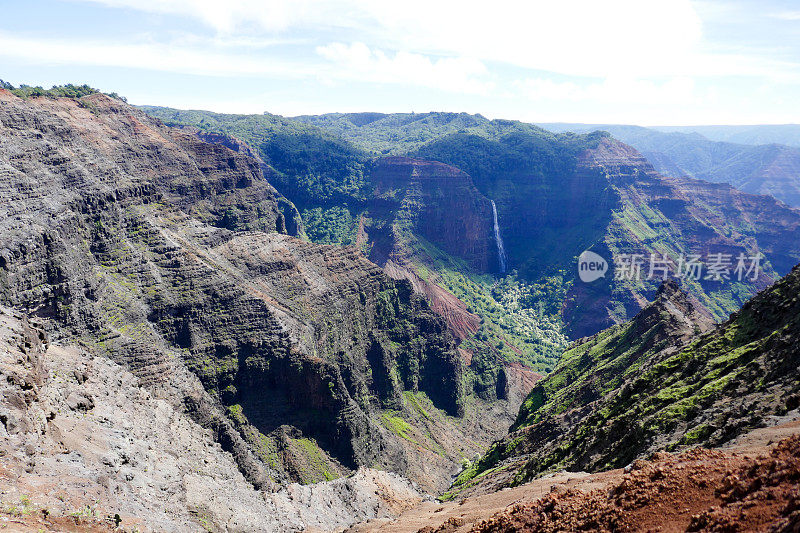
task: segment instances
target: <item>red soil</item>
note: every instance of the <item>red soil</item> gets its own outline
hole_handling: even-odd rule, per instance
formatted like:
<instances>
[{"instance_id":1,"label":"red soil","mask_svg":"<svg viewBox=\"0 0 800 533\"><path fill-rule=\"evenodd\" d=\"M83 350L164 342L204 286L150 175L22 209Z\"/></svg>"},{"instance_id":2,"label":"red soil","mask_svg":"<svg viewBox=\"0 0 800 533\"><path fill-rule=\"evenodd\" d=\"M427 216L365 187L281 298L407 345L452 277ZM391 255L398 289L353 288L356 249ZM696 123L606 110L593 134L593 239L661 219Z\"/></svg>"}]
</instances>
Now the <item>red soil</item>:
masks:
<instances>
[{"instance_id":1,"label":"red soil","mask_svg":"<svg viewBox=\"0 0 800 533\"><path fill-rule=\"evenodd\" d=\"M657 454L649 461L636 461L621 481L588 493L572 490L551 493L539 501L514 505L475 526L472 532L495 533L517 531L664 531L715 531L724 532L755 531L800 532L800 436L794 436L782 441L767 454L752 457L739 453L697 449L679 455ZM442 524L436 531L454 530L451 524Z\"/></svg>"}]
</instances>

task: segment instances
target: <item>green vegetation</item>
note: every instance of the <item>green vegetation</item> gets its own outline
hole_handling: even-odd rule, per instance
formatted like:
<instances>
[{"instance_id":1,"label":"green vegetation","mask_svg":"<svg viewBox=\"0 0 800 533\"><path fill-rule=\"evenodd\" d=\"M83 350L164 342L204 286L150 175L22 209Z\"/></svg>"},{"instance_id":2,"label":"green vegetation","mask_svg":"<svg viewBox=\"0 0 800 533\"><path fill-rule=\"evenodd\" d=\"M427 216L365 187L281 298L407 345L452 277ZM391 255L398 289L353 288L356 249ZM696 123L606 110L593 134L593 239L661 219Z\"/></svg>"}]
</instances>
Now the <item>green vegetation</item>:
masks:
<instances>
[{"instance_id":1,"label":"green vegetation","mask_svg":"<svg viewBox=\"0 0 800 533\"><path fill-rule=\"evenodd\" d=\"M293 477L302 483L307 484L336 479L342 475L343 469L332 460L320 447L314 439L305 437L294 438L288 436L282 437L276 433L262 434L255 426L251 425L244 413L242 406L238 404L234 404L227 407L227 416L231 420L259 458L270 468L276 472L284 472L288 468ZM286 454L290 458L288 466L284 463Z\"/></svg>"},{"instance_id":2,"label":"green vegetation","mask_svg":"<svg viewBox=\"0 0 800 533\"><path fill-rule=\"evenodd\" d=\"M461 419L453 417L444 411L436 407L425 392L405 390L402 395L403 399L396 409L386 409L380 412L380 424L390 432L416 447L427 450L442 457L452 456L453 452L460 453L475 443L459 442L455 444L456 450L453 450L453 434L442 433L441 428L445 426L452 426L454 430L460 425ZM446 451L445 446L450 447L450 452Z\"/></svg>"},{"instance_id":3,"label":"green vegetation","mask_svg":"<svg viewBox=\"0 0 800 533\"><path fill-rule=\"evenodd\" d=\"M247 418L244 414L242 406L238 404L234 404L226 407L226 413L228 417L234 424L243 437L250 445L255 453L267 466L275 471L281 471L283 466L281 458L278 449L278 443L274 437L262 434L256 427L250 424Z\"/></svg>"},{"instance_id":4,"label":"green vegetation","mask_svg":"<svg viewBox=\"0 0 800 533\"><path fill-rule=\"evenodd\" d=\"M415 444L420 445L417 441L410 436L412 428L411 425L395 413L391 411L387 411L382 413L381 414L381 420L384 426L391 431L402 438L407 440Z\"/></svg>"},{"instance_id":5,"label":"green vegetation","mask_svg":"<svg viewBox=\"0 0 800 533\"><path fill-rule=\"evenodd\" d=\"M302 483L307 484L329 481L341 477L341 475L328 457L326 453L322 450L314 439L306 438L298 438L296 439L289 439L290 446L295 452L300 464L299 469L299 476Z\"/></svg>"},{"instance_id":6,"label":"green vegetation","mask_svg":"<svg viewBox=\"0 0 800 533\"><path fill-rule=\"evenodd\" d=\"M432 419L431 415L424 409L421 402L417 397L417 395L424 396L424 393L415 393L412 391L404 391L404 396L406 400L413 408L419 415L426 419Z\"/></svg>"},{"instance_id":7,"label":"green vegetation","mask_svg":"<svg viewBox=\"0 0 800 533\"><path fill-rule=\"evenodd\" d=\"M608 226L609 246L612 254L636 253L654 253L676 258L693 252L693 235L685 235L680 227L654 204L644 201L635 187L618 187L623 206L612 211L612 217ZM755 294L751 284L733 279L723 285L705 281L698 281L686 278L687 287L712 314L718 320L723 320ZM747 217L740 218L727 216L716 208L698 202L703 208L703 212L698 215L700 220L709 230L728 237L735 231L751 238L755 238L755 229ZM626 294L635 293L641 296L654 292L661 280L635 282L623 280L615 283L610 289L612 300L624 301ZM773 271L769 263L765 261L765 272ZM627 318L623 315L615 317L621 320Z\"/></svg>"},{"instance_id":8,"label":"green vegetation","mask_svg":"<svg viewBox=\"0 0 800 533\"><path fill-rule=\"evenodd\" d=\"M641 331L634 322L609 328L583 343L564 352L555 371L535 388L523 403L513 429L533 424L599 398L620 386L623 381L638 372L641 364L668 346L673 340L662 335L662 324L656 324L651 330Z\"/></svg>"},{"instance_id":9,"label":"green vegetation","mask_svg":"<svg viewBox=\"0 0 800 533\"><path fill-rule=\"evenodd\" d=\"M55 85L49 89L45 89L40 86L35 87L23 84L18 87L16 87L0 79L0 88L8 90L17 96L22 98L39 97L57 98L61 97L77 99L88 95L100 93L98 89L93 88L86 84L80 85L69 84L61 85ZM124 98L115 93L102 93L119 100L128 101Z\"/></svg>"},{"instance_id":10,"label":"green vegetation","mask_svg":"<svg viewBox=\"0 0 800 533\"><path fill-rule=\"evenodd\" d=\"M470 374L474 390L482 397L489 399L493 398L502 361L519 361L542 373L550 373L568 341L563 333L563 323L560 316L560 306L570 285L565 272L555 271L536 282L525 281L514 272L500 279L492 275L475 273L465 262L453 257L422 237L411 236L406 244L411 251L416 271L422 278L442 286L467 305L467 310L481 317L479 330L472 336L462 342L461 347L473 353L473 362Z\"/></svg>"},{"instance_id":11,"label":"green vegetation","mask_svg":"<svg viewBox=\"0 0 800 533\"><path fill-rule=\"evenodd\" d=\"M338 137L315 127L267 113L260 115L233 115L191 110L187 111L167 108L143 106L144 111L170 125L190 125L206 131L222 133L233 136L246 142L255 149L267 165L274 171L266 176L272 185L293 202L301 212L318 208L326 210L332 207L348 209L351 213L358 211L370 189L365 170L369 161L370 155ZM313 234L329 239L333 235L344 236L336 229L318 223ZM339 222L339 216L332 216L331 221L334 225ZM324 217L318 217L317 222L325 222Z\"/></svg>"},{"instance_id":12,"label":"green vegetation","mask_svg":"<svg viewBox=\"0 0 800 533\"><path fill-rule=\"evenodd\" d=\"M325 244L336 244L347 245L354 244L358 226L358 219L353 217L347 206L333 206L326 209L319 207L304 210L301 214L308 237L314 242Z\"/></svg>"},{"instance_id":13,"label":"green vegetation","mask_svg":"<svg viewBox=\"0 0 800 533\"><path fill-rule=\"evenodd\" d=\"M507 120L490 120L478 114L472 115L465 113L431 112L429 113L406 113L384 114L377 113L331 114L293 117L293 120L315 126L347 140L363 150L382 155L403 155L420 153L423 146L430 142L451 136L472 136L494 140L508 135L510 145L519 144L518 154L523 158L529 157L523 153L532 146L524 144L531 139L550 140L586 137L570 134L556 135L531 124Z\"/></svg>"},{"instance_id":14,"label":"green vegetation","mask_svg":"<svg viewBox=\"0 0 800 533\"><path fill-rule=\"evenodd\" d=\"M675 450L688 445L718 445L762 423L763 417L785 413L800 394L800 382L797 378L800 356L794 348L800 329L800 301L796 296L800 281L800 268L749 302L720 329L695 337L691 343L682 342L665 330L675 320L654 304L629 323L611 328L566 351L554 372L535 387L523 404L509 438L493 445L484 456L458 476L453 491L470 484L508 458L526 454L532 454L515 478L517 484L556 469L576 467L593 470L621 467L660 443L660 449ZM568 411L572 413L567 427L559 416Z\"/></svg>"}]
</instances>

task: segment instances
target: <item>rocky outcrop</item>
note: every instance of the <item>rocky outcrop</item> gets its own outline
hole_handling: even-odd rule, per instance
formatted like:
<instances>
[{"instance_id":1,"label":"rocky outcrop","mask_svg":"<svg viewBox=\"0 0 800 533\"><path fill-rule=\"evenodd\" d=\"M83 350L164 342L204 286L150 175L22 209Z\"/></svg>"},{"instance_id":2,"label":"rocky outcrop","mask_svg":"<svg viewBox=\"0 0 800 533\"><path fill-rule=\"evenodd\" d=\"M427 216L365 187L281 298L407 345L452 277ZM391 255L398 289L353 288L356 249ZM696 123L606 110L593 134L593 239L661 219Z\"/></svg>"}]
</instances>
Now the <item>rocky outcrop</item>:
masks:
<instances>
[{"instance_id":1,"label":"rocky outcrop","mask_svg":"<svg viewBox=\"0 0 800 533\"><path fill-rule=\"evenodd\" d=\"M234 531L266 531L337 530L364 519L393 517L407 507L421 502L423 497L413 485L397 475L363 468L352 476L312 487L292 484L275 492L260 493L241 475L233 456L222 449L213 432L198 425L185 411L152 394L136 376L105 357L94 355L77 346L52 342L22 314L0 306L0 467L4 506L0 513L8 514L17 530Z\"/></svg>"},{"instance_id":2,"label":"rocky outcrop","mask_svg":"<svg viewBox=\"0 0 800 533\"><path fill-rule=\"evenodd\" d=\"M785 439L766 453L726 453L714 450L695 449L679 455L664 453L655 454L649 461L638 461L623 472L606 475L607 481L596 475L595 490L589 490L590 481L584 490L553 485L557 489L535 502L517 503L470 528L470 533L501 533L527 530L551 533L568 530L634 530L669 529L675 531L716 531L723 530L788 532L796 529L800 521L797 510L800 501L795 486L800 475L800 437Z\"/></svg>"},{"instance_id":3,"label":"rocky outcrop","mask_svg":"<svg viewBox=\"0 0 800 533\"><path fill-rule=\"evenodd\" d=\"M468 175L456 168L438 162L404 157L385 157L377 160L371 170L370 179L374 188L373 195L377 204L381 201L392 203L392 216L388 219L392 227L394 244L402 245L403 237L397 233L412 232L425 238L450 254L463 259L478 271L493 271L497 269L497 258L493 240L491 202L478 192ZM376 245L370 255L380 265L395 251L381 246L380 240L376 239Z\"/></svg>"},{"instance_id":4,"label":"rocky outcrop","mask_svg":"<svg viewBox=\"0 0 800 533\"><path fill-rule=\"evenodd\" d=\"M259 162L219 144L205 143L192 132L171 129L119 101L98 94L76 100L37 98L23 101L7 93L0 94L0 215L0 299L45 321L52 334L75 339L132 370L142 383L211 431L226 451L232 453L245 477L259 488L292 476L288 463L313 466L309 479L323 479L363 465L373 465L414 476L422 459L380 415L386 410L413 410L404 393L422 393L432 402L430 408L458 417L466 412L461 360L445 324L405 282L394 281L352 248L312 245L289 236L280 197L262 178ZM459 445L452 443L436 468L418 480L431 488L457 465ZM280 449L283 434L292 436L291 445ZM464 450L470 454L481 445L471 441Z\"/></svg>"},{"instance_id":5,"label":"rocky outcrop","mask_svg":"<svg viewBox=\"0 0 800 533\"><path fill-rule=\"evenodd\" d=\"M261 159L257 152L250 147L247 143L235 137L220 133L207 131L189 126L182 126L182 130L192 133L205 142L222 145L233 151L244 155L257 161L265 178L274 175L275 171ZM304 234L301 216L294 204L283 196L279 194L276 198L278 209L283 214L287 233L292 235L299 236Z\"/></svg>"},{"instance_id":6,"label":"rocky outcrop","mask_svg":"<svg viewBox=\"0 0 800 533\"><path fill-rule=\"evenodd\" d=\"M370 179L374 186L372 203L367 212L371 222L360 226L361 248L368 250L370 259L383 267L385 272L394 279L407 279L416 292L425 296L434 311L444 318L449 328L460 341L476 334L480 325L480 317L467 309L467 305L430 276L424 277L419 273L419 265L432 262L433 258L416 241L420 237L438 246L441 250L463 260L476 271L496 270L498 266L497 251L493 240L491 202L478 192L469 176L456 168L433 161L403 157L386 157L377 160L371 170Z\"/></svg>"},{"instance_id":7,"label":"rocky outcrop","mask_svg":"<svg viewBox=\"0 0 800 533\"><path fill-rule=\"evenodd\" d=\"M600 399L606 391L619 387L628 376L632 376L653 365L652 358L661 358L676 353L696 336L711 329L713 325L713 319L709 312L692 296L683 291L675 280L668 280L661 285L653 302L642 310L626 327L617 327L577 341L564 354L556 371L552 375L552 381L541 382L532 390L523 406L512 429L534 423L569 408L588 404ZM622 340L616 343L609 343L609 337Z\"/></svg>"},{"instance_id":8,"label":"rocky outcrop","mask_svg":"<svg viewBox=\"0 0 800 533\"><path fill-rule=\"evenodd\" d=\"M797 509L800 497L796 489L800 473L800 415L795 411L791 420L774 427L757 430L747 435L748 443L738 445L733 449L712 450L696 448L677 454L660 452L645 460L638 460L624 468L595 473L577 472L558 472L516 487L448 502L425 502L408 510L395 519L377 519L354 525L346 533L388 533L398 531L416 531L420 533L494 533L529 531L554 533L568 531L643 531L658 530L681 531L794 531L800 518ZM498 470L486 476L501 475Z\"/></svg>"}]
</instances>

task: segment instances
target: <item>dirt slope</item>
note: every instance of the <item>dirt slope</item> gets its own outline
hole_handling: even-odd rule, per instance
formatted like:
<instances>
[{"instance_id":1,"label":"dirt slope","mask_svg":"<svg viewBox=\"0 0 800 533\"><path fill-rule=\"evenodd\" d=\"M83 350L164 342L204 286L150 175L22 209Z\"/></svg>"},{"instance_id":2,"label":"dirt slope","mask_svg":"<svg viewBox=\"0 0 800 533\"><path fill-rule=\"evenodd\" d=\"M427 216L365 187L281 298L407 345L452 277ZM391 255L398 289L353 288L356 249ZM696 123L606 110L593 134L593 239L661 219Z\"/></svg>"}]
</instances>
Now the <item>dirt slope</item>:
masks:
<instances>
[{"instance_id":1,"label":"dirt slope","mask_svg":"<svg viewBox=\"0 0 800 533\"><path fill-rule=\"evenodd\" d=\"M396 532L400 533L546 531L797 531L800 525L800 414L794 412L787 422L768 428L759 429L741 437L735 445L724 449L710 450L698 448L679 454L657 453L648 460L639 460L625 468L593 474L564 472L541 478L519 487L448 503L426 502L402 514L399 518L374 520L351 527L348 532Z\"/></svg>"}]
</instances>

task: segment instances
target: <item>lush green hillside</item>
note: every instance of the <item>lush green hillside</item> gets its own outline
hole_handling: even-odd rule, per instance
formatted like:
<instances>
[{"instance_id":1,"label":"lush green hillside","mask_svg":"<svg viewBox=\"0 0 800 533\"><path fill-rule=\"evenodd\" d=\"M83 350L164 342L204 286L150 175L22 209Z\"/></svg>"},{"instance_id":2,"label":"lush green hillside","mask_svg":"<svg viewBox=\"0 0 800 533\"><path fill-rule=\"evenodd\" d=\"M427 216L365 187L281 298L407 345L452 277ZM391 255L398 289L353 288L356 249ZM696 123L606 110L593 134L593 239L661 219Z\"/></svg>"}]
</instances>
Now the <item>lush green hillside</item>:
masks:
<instances>
[{"instance_id":1,"label":"lush green hillside","mask_svg":"<svg viewBox=\"0 0 800 533\"><path fill-rule=\"evenodd\" d=\"M404 155L414 153L428 143L452 135L473 135L486 139L496 140L503 137L517 135L516 139L525 140L537 139L543 144L549 142L555 145L560 137L531 124L508 120L490 120L478 114L434 112L428 113L396 113L392 114L370 113L335 114L315 115L294 117L293 120L316 126L348 140L366 150L383 155Z\"/></svg>"},{"instance_id":2,"label":"lush green hillside","mask_svg":"<svg viewBox=\"0 0 800 533\"><path fill-rule=\"evenodd\" d=\"M796 348L800 339L800 265L776 284L755 297L725 323L708 331L708 317L672 282L661 289L655 302L630 321L575 344L565 354L554 372L536 386L525 401L509 436L491 447L487 454L458 477L451 495L499 476L512 485L556 469L597 470L623 466L656 450L674 450L693 445L717 446L763 423L768 416L784 414L800 405L800 353Z\"/></svg>"},{"instance_id":3,"label":"lush green hillside","mask_svg":"<svg viewBox=\"0 0 800 533\"><path fill-rule=\"evenodd\" d=\"M0 79L0 89L4 89L8 90L13 94L21 98L39 97L42 96L52 98L64 97L76 99L88 95L100 93L100 91L86 84L78 85L71 84L59 85L54 85L49 89L45 89L40 86L31 86L23 84L17 87ZM113 98L124 101L128 101L116 93L104 93Z\"/></svg>"}]
</instances>

